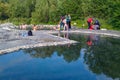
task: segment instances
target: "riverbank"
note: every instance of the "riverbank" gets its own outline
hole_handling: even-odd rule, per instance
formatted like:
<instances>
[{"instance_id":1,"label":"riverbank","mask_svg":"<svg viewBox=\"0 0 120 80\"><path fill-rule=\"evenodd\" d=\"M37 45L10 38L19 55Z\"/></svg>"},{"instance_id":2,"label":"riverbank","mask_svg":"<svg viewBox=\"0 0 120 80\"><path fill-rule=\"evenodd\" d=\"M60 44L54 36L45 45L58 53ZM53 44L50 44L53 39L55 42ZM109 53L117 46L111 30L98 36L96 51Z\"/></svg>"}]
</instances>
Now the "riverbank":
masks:
<instances>
[{"instance_id":1,"label":"riverbank","mask_svg":"<svg viewBox=\"0 0 120 80\"><path fill-rule=\"evenodd\" d=\"M24 49L36 47L51 46L62 45L76 43L76 41L71 40L64 38L56 36L55 36L51 34L45 33L48 31L33 31L33 36L24 36L20 35L23 33L27 33L27 31L23 30L18 30L10 31L2 30L1 32L0 30L1 35L0 33L0 54L8 53L14 51L21 49Z\"/></svg>"},{"instance_id":2,"label":"riverbank","mask_svg":"<svg viewBox=\"0 0 120 80\"><path fill-rule=\"evenodd\" d=\"M22 49L32 48L36 47L51 46L63 45L68 44L73 44L78 42L76 41L71 40L64 38L60 37L60 35L59 37L60 32L56 30L47 30L31 31L33 32L33 36L24 36L21 34L26 33L26 35L28 31L27 30L23 30L9 29L11 30L7 29L0 29L0 54L8 53L11 52ZM114 37L119 37L120 39L120 33L119 31L103 30L95 30L79 29L72 29L68 31L61 31L61 33L78 33L82 34L80 33L89 34L96 34L109 36ZM59 36L52 35L53 34L57 34Z\"/></svg>"}]
</instances>

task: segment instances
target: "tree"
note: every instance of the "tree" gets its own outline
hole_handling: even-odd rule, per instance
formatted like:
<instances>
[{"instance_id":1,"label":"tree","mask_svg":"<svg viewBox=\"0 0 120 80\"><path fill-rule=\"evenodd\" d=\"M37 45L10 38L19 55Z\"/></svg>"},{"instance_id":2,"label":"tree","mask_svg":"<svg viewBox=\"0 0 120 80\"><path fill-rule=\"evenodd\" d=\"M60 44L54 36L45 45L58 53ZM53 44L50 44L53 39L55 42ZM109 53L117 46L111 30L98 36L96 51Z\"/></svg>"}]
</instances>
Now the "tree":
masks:
<instances>
[{"instance_id":1,"label":"tree","mask_svg":"<svg viewBox=\"0 0 120 80\"><path fill-rule=\"evenodd\" d=\"M14 22L17 21L18 23L21 22L37 24L42 23L47 23L51 22L54 23L58 22L61 15L71 14L72 20L76 20L81 19L83 20L90 16L97 18L105 19L106 21L110 21L108 22L115 27L112 28L119 28L120 23L119 19L120 15L120 1L118 0L0 0L0 20L4 20L9 19Z\"/></svg>"},{"instance_id":2,"label":"tree","mask_svg":"<svg viewBox=\"0 0 120 80\"><path fill-rule=\"evenodd\" d=\"M9 9L9 4L7 3L0 2L0 20L5 20L9 18L8 7Z\"/></svg>"},{"instance_id":3,"label":"tree","mask_svg":"<svg viewBox=\"0 0 120 80\"><path fill-rule=\"evenodd\" d=\"M113 16L109 18L111 19L109 19L111 26L112 24L114 29L115 28L120 29L120 1L118 0L117 0L113 2L111 6L112 7L111 11L111 15L109 16Z\"/></svg>"},{"instance_id":4,"label":"tree","mask_svg":"<svg viewBox=\"0 0 120 80\"><path fill-rule=\"evenodd\" d=\"M30 17L31 19L32 10L33 12L35 8L34 4L35 6L35 0L11 0L9 1L10 7L9 9L11 21L12 20L16 19L14 20L16 21L21 22L24 23L22 22L29 23L30 23ZM20 3L21 3L21 4L20 5Z\"/></svg>"},{"instance_id":5,"label":"tree","mask_svg":"<svg viewBox=\"0 0 120 80\"><path fill-rule=\"evenodd\" d=\"M32 22L36 22L37 24L41 22L46 22L47 23L52 20L52 21L56 21L56 17L57 13L56 15L57 11L57 1L55 0L36 0L35 10L36 11L32 13Z\"/></svg>"}]
</instances>

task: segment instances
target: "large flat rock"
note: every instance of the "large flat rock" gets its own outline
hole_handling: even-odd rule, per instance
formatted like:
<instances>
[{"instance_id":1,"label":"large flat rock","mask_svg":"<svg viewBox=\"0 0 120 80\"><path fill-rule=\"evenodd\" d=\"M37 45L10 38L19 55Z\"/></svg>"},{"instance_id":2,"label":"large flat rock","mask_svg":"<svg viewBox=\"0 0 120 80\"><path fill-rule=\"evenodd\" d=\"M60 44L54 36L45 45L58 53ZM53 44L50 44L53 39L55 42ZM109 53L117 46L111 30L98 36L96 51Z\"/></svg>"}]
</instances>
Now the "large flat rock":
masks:
<instances>
[{"instance_id":1,"label":"large flat rock","mask_svg":"<svg viewBox=\"0 0 120 80\"><path fill-rule=\"evenodd\" d=\"M33 31L33 36L24 36L21 34L27 34L27 31L23 30L25 31L21 30L15 30L7 31L5 30L3 31L4 30L0 31L1 35L0 33L0 54L11 52L16 50L29 48L38 47L47 46L51 46L62 45L70 43L73 44L71 43L76 43L76 41L71 40L57 36L55 36L51 34L50 34L46 31ZM58 32L57 30L56 34Z\"/></svg>"},{"instance_id":2,"label":"large flat rock","mask_svg":"<svg viewBox=\"0 0 120 80\"><path fill-rule=\"evenodd\" d=\"M25 30L3 30L5 29L1 30L0 28L0 54L2 54L10 52L21 49L31 48L35 47L50 46L63 45L68 44L77 43L77 41L70 40L65 38L63 38L59 36L60 32L59 31L51 30L47 30L35 31L31 31L33 32L33 36L24 36L21 34L27 34L27 31ZM102 30L93 30L81 29L76 29L78 30L61 31L63 33L81 33L79 34L83 33L92 34L97 34L109 36L118 37L120 38L120 32L118 31ZM58 34L58 36L52 35L54 33Z\"/></svg>"}]
</instances>

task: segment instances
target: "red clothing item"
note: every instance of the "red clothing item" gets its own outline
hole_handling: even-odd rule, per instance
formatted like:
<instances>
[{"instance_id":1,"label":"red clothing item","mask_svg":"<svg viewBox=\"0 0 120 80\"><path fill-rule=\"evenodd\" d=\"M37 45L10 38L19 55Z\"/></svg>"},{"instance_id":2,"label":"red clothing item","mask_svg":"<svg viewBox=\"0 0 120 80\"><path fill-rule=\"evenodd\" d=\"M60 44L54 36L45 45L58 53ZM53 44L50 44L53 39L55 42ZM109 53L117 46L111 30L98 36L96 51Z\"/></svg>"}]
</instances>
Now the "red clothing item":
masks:
<instances>
[{"instance_id":1,"label":"red clothing item","mask_svg":"<svg viewBox=\"0 0 120 80\"><path fill-rule=\"evenodd\" d=\"M87 41L87 45L90 46L92 45L92 41Z\"/></svg>"},{"instance_id":2,"label":"red clothing item","mask_svg":"<svg viewBox=\"0 0 120 80\"><path fill-rule=\"evenodd\" d=\"M93 20L92 18L88 18L87 22L91 23Z\"/></svg>"},{"instance_id":3,"label":"red clothing item","mask_svg":"<svg viewBox=\"0 0 120 80\"><path fill-rule=\"evenodd\" d=\"M91 25L89 29L92 30L94 30L94 25Z\"/></svg>"}]
</instances>

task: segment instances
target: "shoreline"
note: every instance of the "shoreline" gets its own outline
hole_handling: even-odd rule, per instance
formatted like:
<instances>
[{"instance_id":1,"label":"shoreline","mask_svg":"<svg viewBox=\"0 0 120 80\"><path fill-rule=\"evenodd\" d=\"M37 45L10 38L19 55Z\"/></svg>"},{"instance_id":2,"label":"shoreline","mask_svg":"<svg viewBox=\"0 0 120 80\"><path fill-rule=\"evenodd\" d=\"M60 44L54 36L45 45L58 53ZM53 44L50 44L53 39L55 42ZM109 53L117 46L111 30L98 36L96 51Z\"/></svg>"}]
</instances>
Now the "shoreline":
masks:
<instances>
[{"instance_id":1,"label":"shoreline","mask_svg":"<svg viewBox=\"0 0 120 80\"><path fill-rule=\"evenodd\" d=\"M0 56L2 54L6 54L12 52L17 51L21 49L25 49L39 47L52 46L62 45L71 44L78 43L75 41L64 41L62 42L54 42L50 43L52 42L42 43L30 45L19 46L15 47L2 50L0 50Z\"/></svg>"},{"instance_id":2,"label":"shoreline","mask_svg":"<svg viewBox=\"0 0 120 80\"><path fill-rule=\"evenodd\" d=\"M3 39L0 35L1 38L0 39L1 43L0 41L0 54L3 54L11 52L17 51L21 49L25 49L37 47L52 46L63 45L70 44L74 44L79 42L72 40L71 40L64 38L63 38L59 36L51 35L55 33L58 34L59 32L60 31L51 30L47 30L33 31L34 35L35 36L30 36L22 37L16 34L19 34L17 33L28 32L25 30L15 30L13 31L11 30L6 32L4 31L3 31L2 32L0 31L2 33L3 36L4 34ZM77 30L61 31L61 33L76 33L91 34L105 35L107 36L120 38L120 32L118 31L101 30L91 30L81 29L77 29ZM9 36L7 38L6 35L7 35ZM5 37L6 37L6 38L4 38Z\"/></svg>"}]
</instances>

